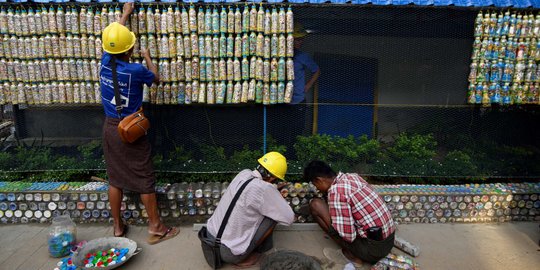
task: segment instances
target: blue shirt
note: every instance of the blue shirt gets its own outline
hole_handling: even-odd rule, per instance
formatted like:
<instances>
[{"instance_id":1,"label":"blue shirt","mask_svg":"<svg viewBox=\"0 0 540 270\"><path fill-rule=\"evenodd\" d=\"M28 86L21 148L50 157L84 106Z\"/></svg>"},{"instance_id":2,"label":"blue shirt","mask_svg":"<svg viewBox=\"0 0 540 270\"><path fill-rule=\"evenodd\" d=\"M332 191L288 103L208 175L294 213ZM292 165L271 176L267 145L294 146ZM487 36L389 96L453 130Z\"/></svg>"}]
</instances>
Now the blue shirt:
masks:
<instances>
[{"instance_id":1,"label":"blue shirt","mask_svg":"<svg viewBox=\"0 0 540 270\"><path fill-rule=\"evenodd\" d=\"M310 56L306 53L295 49L294 52L294 56L293 60L294 64L294 72L295 78L293 83L294 89L293 96L290 104L297 104L303 101L305 97L305 93L304 90L306 82L305 79L305 71L306 69L313 73L317 72L319 69L319 67Z\"/></svg>"},{"instance_id":2,"label":"blue shirt","mask_svg":"<svg viewBox=\"0 0 540 270\"><path fill-rule=\"evenodd\" d=\"M126 62L116 59L116 68L119 87L123 107L121 116L124 117L136 112L142 105L143 93L143 83L150 87L154 81L155 75L141 64L131 63ZM119 118L118 114L115 107L116 105L113 85L111 63L111 55L107 53L104 53L101 60L100 81L102 101L106 117Z\"/></svg>"}]
</instances>

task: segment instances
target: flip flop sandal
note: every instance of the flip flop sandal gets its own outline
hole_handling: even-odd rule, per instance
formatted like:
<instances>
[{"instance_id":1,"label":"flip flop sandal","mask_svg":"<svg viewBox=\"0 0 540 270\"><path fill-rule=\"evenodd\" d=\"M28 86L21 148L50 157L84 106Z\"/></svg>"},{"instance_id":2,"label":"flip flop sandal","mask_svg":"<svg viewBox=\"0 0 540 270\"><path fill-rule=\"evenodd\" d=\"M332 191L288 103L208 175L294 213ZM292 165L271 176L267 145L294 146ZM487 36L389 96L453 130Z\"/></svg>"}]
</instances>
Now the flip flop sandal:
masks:
<instances>
[{"instance_id":1,"label":"flip flop sandal","mask_svg":"<svg viewBox=\"0 0 540 270\"><path fill-rule=\"evenodd\" d=\"M173 233L174 227L169 227L166 232L162 235L153 235L149 237L147 241L149 243L147 244L153 245L167 240L173 238L179 234L179 229L175 229L177 230Z\"/></svg>"},{"instance_id":2,"label":"flip flop sandal","mask_svg":"<svg viewBox=\"0 0 540 270\"><path fill-rule=\"evenodd\" d=\"M129 230L129 226L127 224L123 223L123 230L121 234L120 235L116 235L114 231L113 229L113 236L116 237L126 237L127 234Z\"/></svg>"}]
</instances>

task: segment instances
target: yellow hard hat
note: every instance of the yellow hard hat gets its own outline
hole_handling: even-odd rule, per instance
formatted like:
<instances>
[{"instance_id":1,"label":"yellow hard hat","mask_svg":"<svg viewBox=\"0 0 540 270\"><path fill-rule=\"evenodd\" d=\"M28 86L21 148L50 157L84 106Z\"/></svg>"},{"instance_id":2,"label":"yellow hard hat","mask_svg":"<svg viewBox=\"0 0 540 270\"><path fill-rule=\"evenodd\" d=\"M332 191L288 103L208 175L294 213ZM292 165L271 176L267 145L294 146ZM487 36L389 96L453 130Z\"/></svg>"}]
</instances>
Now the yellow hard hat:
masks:
<instances>
[{"instance_id":1,"label":"yellow hard hat","mask_svg":"<svg viewBox=\"0 0 540 270\"><path fill-rule=\"evenodd\" d=\"M300 38L304 37L308 35L308 32L307 32L302 24L297 23L297 24L294 25L294 29L293 36L295 38Z\"/></svg>"},{"instance_id":2,"label":"yellow hard hat","mask_svg":"<svg viewBox=\"0 0 540 270\"><path fill-rule=\"evenodd\" d=\"M112 54L118 54L123 53L131 49L134 45L136 41L135 34L123 25L117 22L113 22L106 27L103 31L102 36L102 47L105 52Z\"/></svg>"},{"instance_id":3,"label":"yellow hard hat","mask_svg":"<svg viewBox=\"0 0 540 270\"><path fill-rule=\"evenodd\" d=\"M259 164L265 168L267 170L274 176L282 180L284 180L286 171L287 171L287 165L286 158L281 154L277 152L269 152L263 156L259 159L258 160Z\"/></svg>"}]
</instances>

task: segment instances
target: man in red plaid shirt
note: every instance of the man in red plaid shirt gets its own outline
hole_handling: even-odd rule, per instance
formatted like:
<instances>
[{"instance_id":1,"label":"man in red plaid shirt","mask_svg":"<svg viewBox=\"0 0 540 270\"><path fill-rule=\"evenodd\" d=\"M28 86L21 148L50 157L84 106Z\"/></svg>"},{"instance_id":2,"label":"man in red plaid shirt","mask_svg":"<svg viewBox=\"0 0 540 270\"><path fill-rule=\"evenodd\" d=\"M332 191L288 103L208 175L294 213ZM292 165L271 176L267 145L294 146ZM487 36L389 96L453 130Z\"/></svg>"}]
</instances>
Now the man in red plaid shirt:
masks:
<instances>
[{"instance_id":1,"label":"man in red plaid shirt","mask_svg":"<svg viewBox=\"0 0 540 270\"><path fill-rule=\"evenodd\" d=\"M313 199L310 204L311 214L324 231L342 247L343 255L353 262L365 261L373 264L388 255L393 246L395 226L391 214L383 200L364 179L354 173L342 173L336 174L329 165L321 161L311 161L304 170L304 177L306 181L310 181L323 193L328 193L328 205L323 199Z\"/></svg>"}]
</instances>

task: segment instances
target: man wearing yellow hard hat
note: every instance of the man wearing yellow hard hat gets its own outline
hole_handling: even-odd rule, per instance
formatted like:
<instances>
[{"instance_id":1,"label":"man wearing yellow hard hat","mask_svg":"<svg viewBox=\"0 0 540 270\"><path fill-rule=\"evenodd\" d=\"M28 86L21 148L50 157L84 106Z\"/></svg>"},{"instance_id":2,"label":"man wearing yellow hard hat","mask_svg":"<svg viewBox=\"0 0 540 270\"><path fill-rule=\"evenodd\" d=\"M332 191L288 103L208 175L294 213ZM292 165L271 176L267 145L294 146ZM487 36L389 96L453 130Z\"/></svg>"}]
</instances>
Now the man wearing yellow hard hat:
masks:
<instances>
[{"instance_id":1,"label":"man wearing yellow hard hat","mask_svg":"<svg viewBox=\"0 0 540 270\"><path fill-rule=\"evenodd\" d=\"M255 170L244 169L235 177L226 190L213 214L207 222L207 228L202 228L212 237L217 237L228 209L238 191L245 185L231 213L220 238L221 242L220 252L222 261L244 267L256 264L262 252L270 250L273 244L272 237L273 230L277 223L285 225L291 225L294 219L294 213L273 183L279 179L284 180L287 169L286 157L277 152L270 152L258 159L258 165Z\"/></svg>"},{"instance_id":2,"label":"man wearing yellow hard hat","mask_svg":"<svg viewBox=\"0 0 540 270\"><path fill-rule=\"evenodd\" d=\"M135 63L129 63L136 40L135 35L125 25L134 8L134 3L125 3L120 21L112 23L102 31L102 45L104 52L101 60L100 81L102 101L106 117L103 129L103 147L109 184L109 199L114 225L113 235L119 237L126 236L128 227L122 220L120 214L123 190L127 190L139 193L148 215L149 222L148 229L149 236L148 243L153 244L169 239L177 235L179 231L177 228L165 226L161 221L158 212L155 185L156 181L153 170L150 144L145 136L130 144L122 143L117 130L121 119L135 112L142 106L143 92L143 84L150 86L159 80L157 68L152 62L149 52L145 50L141 51L148 67ZM120 96L121 104L116 104L115 91L115 84ZM112 78L114 69L117 78Z\"/></svg>"}]
</instances>

